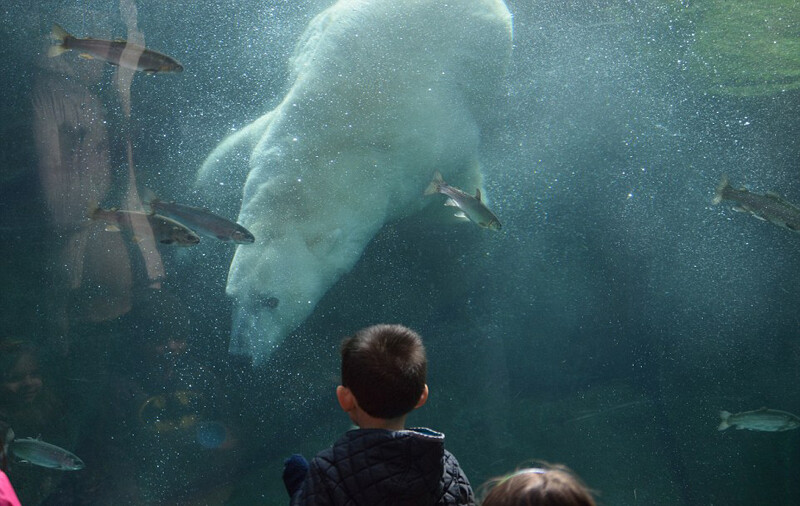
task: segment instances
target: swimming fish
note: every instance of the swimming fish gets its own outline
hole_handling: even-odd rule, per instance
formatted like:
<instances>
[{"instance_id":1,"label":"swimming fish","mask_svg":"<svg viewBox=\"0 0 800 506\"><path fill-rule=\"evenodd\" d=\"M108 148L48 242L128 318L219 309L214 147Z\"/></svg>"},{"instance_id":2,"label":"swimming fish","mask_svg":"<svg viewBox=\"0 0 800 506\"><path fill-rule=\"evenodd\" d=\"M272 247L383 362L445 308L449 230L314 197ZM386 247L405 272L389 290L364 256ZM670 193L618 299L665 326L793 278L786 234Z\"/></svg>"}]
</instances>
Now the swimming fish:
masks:
<instances>
[{"instance_id":1,"label":"swimming fish","mask_svg":"<svg viewBox=\"0 0 800 506\"><path fill-rule=\"evenodd\" d=\"M111 209L107 210L95 206L89 213L89 217L94 220L104 221L110 224L107 230L113 231L128 230L134 234L134 239L138 240L137 230L149 226L156 241L162 244L174 244L180 246L189 246L199 244L200 238L196 233L186 226L170 218L156 214L137 211Z\"/></svg>"},{"instance_id":2,"label":"swimming fish","mask_svg":"<svg viewBox=\"0 0 800 506\"><path fill-rule=\"evenodd\" d=\"M217 215L206 209L172 202L161 201L151 193L145 192L147 203L153 212L180 222L199 234L208 237L215 238L221 241L231 241L238 244L252 244L255 240L254 236L244 227L232 221Z\"/></svg>"},{"instance_id":3,"label":"swimming fish","mask_svg":"<svg viewBox=\"0 0 800 506\"><path fill-rule=\"evenodd\" d=\"M717 205L723 200L729 200L736 203L733 209L740 212L747 212L759 219L766 221L795 232L800 232L800 208L788 202L774 192L763 194L753 193L743 188L735 189L731 186L727 177L723 176L716 190L712 203Z\"/></svg>"},{"instance_id":4,"label":"swimming fish","mask_svg":"<svg viewBox=\"0 0 800 506\"><path fill-rule=\"evenodd\" d=\"M181 64L171 57L121 39L115 40L107 40L88 38L78 38L71 35L58 24L54 24L52 30L52 37L58 42L49 48L48 56L53 57L58 56L69 50L77 50L83 58L102 60L113 65L153 74L161 72L180 72L184 69Z\"/></svg>"},{"instance_id":5,"label":"swimming fish","mask_svg":"<svg viewBox=\"0 0 800 506\"><path fill-rule=\"evenodd\" d=\"M14 439L10 446L11 453L17 458L24 462L43 467L65 471L71 471L83 469L84 465L83 461L78 457L72 453L62 448L40 440L32 438Z\"/></svg>"},{"instance_id":6,"label":"swimming fish","mask_svg":"<svg viewBox=\"0 0 800 506\"><path fill-rule=\"evenodd\" d=\"M433 181L429 184L424 193L426 195L430 195L436 193L441 193L449 198L444 205L458 207L460 211L456 213L456 217L468 219L482 227L494 230L500 230L502 225L497 217L483 204L480 189L477 189L475 196L470 195L459 189L451 186L446 183L439 172L435 172Z\"/></svg>"},{"instance_id":7,"label":"swimming fish","mask_svg":"<svg viewBox=\"0 0 800 506\"><path fill-rule=\"evenodd\" d=\"M769 409L765 407L757 410L744 412L733 414L727 411L720 411L721 422L717 429L721 431L733 426L739 429L773 432L791 430L800 427L800 418L790 413L784 411Z\"/></svg>"}]
</instances>

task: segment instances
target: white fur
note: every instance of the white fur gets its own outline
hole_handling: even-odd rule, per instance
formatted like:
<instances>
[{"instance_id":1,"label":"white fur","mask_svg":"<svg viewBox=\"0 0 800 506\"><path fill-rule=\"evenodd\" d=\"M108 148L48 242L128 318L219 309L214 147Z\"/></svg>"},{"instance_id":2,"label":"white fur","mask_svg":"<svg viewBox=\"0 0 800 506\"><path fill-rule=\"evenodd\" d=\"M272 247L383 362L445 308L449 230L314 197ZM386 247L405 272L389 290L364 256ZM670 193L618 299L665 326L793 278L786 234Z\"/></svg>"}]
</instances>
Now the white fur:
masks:
<instances>
[{"instance_id":1,"label":"white fur","mask_svg":"<svg viewBox=\"0 0 800 506\"><path fill-rule=\"evenodd\" d=\"M239 221L256 236L256 244L239 246L230 268L226 292L235 298L237 305L230 351L252 356L257 363L268 356L277 345L309 316L320 299L339 277L351 269L374 234L386 223L417 211L427 202L422 193L437 169L452 183L472 189L480 185L478 150L480 126L499 87L511 49L511 17L501 0L342 0L312 19L292 57L293 84L280 106L219 144L198 173L198 185L217 197L221 207L237 202L244 186Z\"/></svg>"}]
</instances>

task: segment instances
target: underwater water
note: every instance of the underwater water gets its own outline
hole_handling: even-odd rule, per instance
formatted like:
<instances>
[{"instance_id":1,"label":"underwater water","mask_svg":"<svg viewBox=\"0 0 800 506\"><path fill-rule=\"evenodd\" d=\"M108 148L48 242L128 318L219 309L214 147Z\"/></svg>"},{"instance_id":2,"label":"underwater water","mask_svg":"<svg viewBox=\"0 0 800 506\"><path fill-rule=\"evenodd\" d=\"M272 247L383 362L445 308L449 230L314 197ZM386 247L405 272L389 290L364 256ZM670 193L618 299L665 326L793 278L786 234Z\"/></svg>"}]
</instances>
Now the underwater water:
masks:
<instances>
[{"instance_id":1,"label":"underwater water","mask_svg":"<svg viewBox=\"0 0 800 506\"><path fill-rule=\"evenodd\" d=\"M506 62L500 49L489 60L452 81L424 73L394 89L377 75L374 88L414 109L405 89L444 81L454 93L424 104L442 124L409 123L364 99L338 100L365 83L336 81L338 72L318 73L319 101L286 110L304 68L313 69L322 58L289 63L307 25L334 1L121 2L6 2L2 11L0 202L2 343L25 342L35 350L41 382L39 395L27 408L0 397L0 420L22 438L38 436L79 456L85 468L66 472L10 460L7 473L24 504L287 504L281 476L284 458L295 452L310 458L351 427L336 400L340 339L371 323L400 322L420 332L427 345L429 400L408 423L440 430L474 486L536 460L565 464L577 472L604 505L800 504L800 431L719 430L720 411L745 412L767 407L800 415L800 234L733 209L734 202L711 203L722 177L758 196L761 214L791 226L799 222L800 186L800 6L795 2L528 1L506 0L513 22L513 46ZM256 208L245 205L264 188L243 186L252 173L295 169L310 181L319 172L335 188L277 221L288 230L307 230L309 215L342 220L342 230L369 230L340 250L341 235L320 236L321 258L347 257L334 267L312 264L260 220L279 210L280 193ZM205 236L189 247L153 242L146 214L135 233L89 217L95 208L144 211L148 193L241 222L257 236L254 244L236 244ZM127 39L180 61L184 71L149 74L79 57L80 49L49 57L53 22L77 37ZM422 196L436 166L450 183L473 195L469 174L456 172L472 158L425 157L427 153L467 153L476 152L487 204L502 222L501 231L453 221L441 195ZM397 55L413 65L436 48L422 30L412 39L364 37L336 62L345 72L355 60L365 73ZM252 318L241 347L230 345L242 312L285 308L295 287L308 307L291 315L297 325L258 342L264 318ZM233 154L210 183L197 175L213 151L272 111L268 132ZM365 172L357 173L364 136L388 131L387 138L437 141L384 162L382 144ZM282 293L260 292L271 261L297 260L281 272ZM460 33L457 23L436 33L445 41L482 42L485 32ZM359 118L350 137L327 137L336 116ZM230 296L229 272L235 257L249 290ZM386 6L387 27L415 2L361 2ZM0 348L4 382L18 365L6 348ZM303 151L294 151L284 125L299 129ZM348 165L318 165L324 157L356 161ZM369 212L383 202L393 203L377 218ZM464 119L477 121L448 137Z\"/></svg>"}]
</instances>

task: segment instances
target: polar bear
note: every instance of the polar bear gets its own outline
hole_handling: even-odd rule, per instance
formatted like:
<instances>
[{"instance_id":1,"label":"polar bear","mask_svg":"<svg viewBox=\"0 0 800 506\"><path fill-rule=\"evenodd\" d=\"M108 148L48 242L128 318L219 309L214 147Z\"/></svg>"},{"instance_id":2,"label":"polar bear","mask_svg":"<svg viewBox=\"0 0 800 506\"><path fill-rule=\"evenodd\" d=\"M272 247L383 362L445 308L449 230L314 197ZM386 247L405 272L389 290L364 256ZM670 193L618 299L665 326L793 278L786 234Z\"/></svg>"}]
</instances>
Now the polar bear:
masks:
<instances>
[{"instance_id":1,"label":"polar bear","mask_svg":"<svg viewBox=\"0 0 800 506\"><path fill-rule=\"evenodd\" d=\"M312 19L291 57L292 85L282 102L273 110L223 141L208 157L198 174L197 185L221 207L241 204L238 221L256 236L255 244L238 246L229 270L226 291L235 301L230 353L249 355L257 364L270 355L276 346L305 320L328 289L357 262L367 244L384 224L412 214L428 202L422 194L437 169L456 185L473 189L481 185L478 154L480 130L499 91L512 46L511 15L502 0L341 0Z\"/></svg>"}]
</instances>

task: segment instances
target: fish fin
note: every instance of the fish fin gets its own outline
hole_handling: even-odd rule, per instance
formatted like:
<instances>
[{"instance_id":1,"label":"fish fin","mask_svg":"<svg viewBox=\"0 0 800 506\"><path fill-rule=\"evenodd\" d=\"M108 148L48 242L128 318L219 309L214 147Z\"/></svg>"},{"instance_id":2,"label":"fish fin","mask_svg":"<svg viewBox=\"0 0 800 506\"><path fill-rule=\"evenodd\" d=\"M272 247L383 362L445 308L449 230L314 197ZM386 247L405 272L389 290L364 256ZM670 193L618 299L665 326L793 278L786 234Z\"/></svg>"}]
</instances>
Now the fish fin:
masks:
<instances>
[{"instance_id":1,"label":"fish fin","mask_svg":"<svg viewBox=\"0 0 800 506\"><path fill-rule=\"evenodd\" d=\"M476 191L475 198L480 202L482 201L480 188L477 188Z\"/></svg>"},{"instance_id":2,"label":"fish fin","mask_svg":"<svg viewBox=\"0 0 800 506\"><path fill-rule=\"evenodd\" d=\"M469 219L466 215L466 214L460 211L454 214L455 217L460 219L469 220Z\"/></svg>"},{"instance_id":3,"label":"fish fin","mask_svg":"<svg viewBox=\"0 0 800 506\"><path fill-rule=\"evenodd\" d=\"M90 60L94 59L95 58L91 55L87 53L80 53L79 56L80 58Z\"/></svg>"},{"instance_id":4,"label":"fish fin","mask_svg":"<svg viewBox=\"0 0 800 506\"><path fill-rule=\"evenodd\" d=\"M70 50L61 45L53 45L48 48L47 55L49 57L56 57Z\"/></svg>"},{"instance_id":5,"label":"fish fin","mask_svg":"<svg viewBox=\"0 0 800 506\"><path fill-rule=\"evenodd\" d=\"M770 199L778 203L780 203L786 205L791 205L782 197L777 193L773 191L770 191L765 194L765 197Z\"/></svg>"},{"instance_id":6,"label":"fish fin","mask_svg":"<svg viewBox=\"0 0 800 506\"><path fill-rule=\"evenodd\" d=\"M152 204L160 202L160 201L156 194L150 188L144 187L141 192L141 197L142 203L149 207L151 207L151 211L153 211Z\"/></svg>"},{"instance_id":7,"label":"fish fin","mask_svg":"<svg viewBox=\"0 0 800 506\"><path fill-rule=\"evenodd\" d=\"M447 206L454 207L458 207L458 205L456 201L451 198L448 198L444 205Z\"/></svg>"},{"instance_id":8,"label":"fish fin","mask_svg":"<svg viewBox=\"0 0 800 506\"><path fill-rule=\"evenodd\" d=\"M723 175L719 183L716 188L714 197L711 202L715 205L719 204L723 199L723 195L724 191L731 187L727 176Z\"/></svg>"},{"instance_id":9,"label":"fish fin","mask_svg":"<svg viewBox=\"0 0 800 506\"><path fill-rule=\"evenodd\" d=\"M51 37L54 39L59 41L63 43L63 41L72 36L62 27L56 23L54 23L51 30Z\"/></svg>"},{"instance_id":10,"label":"fish fin","mask_svg":"<svg viewBox=\"0 0 800 506\"><path fill-rule=\"evenodd\" d=\"M107 224L104 230L108 232L120 232L121 230L117 225L113 224Z\"/></svg>"},{"instance_id":11,"label":"fish fin","mask_svg":"<svg viewBox=\"0 0 800 506\"><path fill-rule=\"evenodd\" d=\"M91 202L90 200L87 210L87 215L89 219L94 220L95 220L97 214L100 209L99 204L97 201L93 200Z\"/></svg>"},{"instance_id":12,"label":"fish fin","mask_svg":"<svg viewBox=\"0 0 800 506\"><path fill-rule=\"evenodd\" d=\"M424 195L431 195L439 192L440 187L445 183L440 172L436 171L432 180L424 191Z\"/></svg>"},{"instance_id":13,"label":"fish fin","mask_svg":"<svg viewBox=\"0 0 800 506\"><path fill-rule=\"evenodd\" d=\"M720 425L719 425L717 430L722 431L730 427L730 425L728 422L729 418L731 415L731 413L723 410L719 412L719 413L721 420Z\"/></svg>"},{"instance_id":14,"label":"fish fin","mask_svg":"<svg viewBox=\"0 0 800 506\"><path fill-rule=\"evenodd\" d=\"M759 220L764 221L768 221L767 218L764 217L758 214L751 212L752 216L753 216Z\"/></svg>"},{"instance_id":15,"label":"fish fin","mask_svg":"<svg viewBox=\"0 0 800 506\"><path fill-rule=\"evenodd\" d=\"M733 206L732 209L737 212L740 212L745 213L750 212L749 210L741 206L735 205L737 206Z\"/></svg>"}]
</instances>

